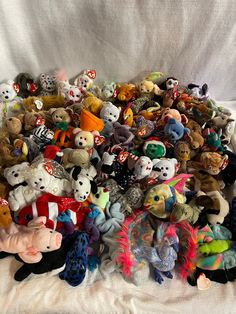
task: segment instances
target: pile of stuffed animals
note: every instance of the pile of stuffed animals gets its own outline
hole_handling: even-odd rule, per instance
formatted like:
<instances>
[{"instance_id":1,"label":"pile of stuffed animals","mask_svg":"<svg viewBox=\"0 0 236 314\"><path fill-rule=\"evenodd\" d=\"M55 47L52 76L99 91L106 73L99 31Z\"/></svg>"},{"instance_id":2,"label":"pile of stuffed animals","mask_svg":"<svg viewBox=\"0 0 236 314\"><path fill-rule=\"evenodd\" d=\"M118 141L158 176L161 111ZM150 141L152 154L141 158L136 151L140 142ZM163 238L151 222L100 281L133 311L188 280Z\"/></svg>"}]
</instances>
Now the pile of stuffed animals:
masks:
<instances>
[{"instance_id":1,"label":"pile of stuffed animals","mask_svg":"<svg viewBox=\"0 0 236 314\"><path fill-rule=\"evenodd\" d=\"M69 80L64 70L42 74L37 79L27 73L20 73L15 79L0 84L0 174L0 257L12 256L23 264L14 275L15 280L22 281L32 273L36 275L52 271L72 286L77 286L84 280L86 273L98 269L109 273L118 270L129 282L138 283L139 275L143 268L150 269L150 275L160 285L165 278L173 279L173 273L201 289L208 289L211 281L225 283L236 279L236 198L230 204L224 196L224 189L234 184L236 177L236 155L230 148L231 138L234 132L235 122L228 110L210 98L207 84L182 86L175 77L164 78L162 72L152 72L140 82L112 82L96 83L96 70L86 70L77 76L73 82Z\"/></svg>"}]
</instances>

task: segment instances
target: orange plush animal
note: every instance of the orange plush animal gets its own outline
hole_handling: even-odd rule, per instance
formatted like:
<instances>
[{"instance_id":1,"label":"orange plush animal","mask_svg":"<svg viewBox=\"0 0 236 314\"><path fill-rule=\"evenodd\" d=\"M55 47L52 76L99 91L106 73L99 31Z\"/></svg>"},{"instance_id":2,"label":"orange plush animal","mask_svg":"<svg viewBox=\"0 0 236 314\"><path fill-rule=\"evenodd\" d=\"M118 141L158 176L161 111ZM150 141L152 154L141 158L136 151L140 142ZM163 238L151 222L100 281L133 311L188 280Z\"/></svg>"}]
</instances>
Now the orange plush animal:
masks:
<instances>
[{"instance_id":1,"label":"orange plush animal","mask_svg":"<svg viewBox=\"0 0 236 314\"><path fill-rule=\"evenodd\" d=\"M0 228L5 228L9 226L12 221L12 218L10 213L10 209L8 203L5 199L1 198L0 199Z\"/></svg>"},{"instance_id":2,"label":"orange plush animal","mask_svg":"<svg viewBox=\"0 0 236 314\"><path fill-rule=\"evenodd\" d=\"M127 102L131 100L136 98L137 96L137 89L135 85L133 84L123 84L118 90L118 94L117 96L118 100Z\"/></svg>"}]
</instances>

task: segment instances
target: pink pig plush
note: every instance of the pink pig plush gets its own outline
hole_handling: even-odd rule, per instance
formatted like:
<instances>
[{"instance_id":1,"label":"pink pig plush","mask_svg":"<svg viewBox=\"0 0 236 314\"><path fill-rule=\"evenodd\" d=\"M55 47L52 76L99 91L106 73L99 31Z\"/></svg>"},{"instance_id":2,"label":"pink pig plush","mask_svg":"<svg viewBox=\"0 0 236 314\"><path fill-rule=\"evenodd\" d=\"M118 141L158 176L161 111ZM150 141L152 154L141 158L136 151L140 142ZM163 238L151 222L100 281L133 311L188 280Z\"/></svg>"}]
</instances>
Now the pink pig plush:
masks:
<instances>
[{"instance_id":1,"label":"pink pig plush","mask_svg":"<svg viewBox=\"0 0 236 314\"><path fill-rule=\"evenodd\" d=\"M5 228L0 228L0 251L3 251L19 255L24 262L29 263L36 263L40 261L42 257L41 252L47 252L56 250L60 248L62 239L62 235L59 233L51 229L45 227L46 217L37 217L29 222L27 226L18 225L12 222L9 227Z\"/></svg>"}]
</instances>

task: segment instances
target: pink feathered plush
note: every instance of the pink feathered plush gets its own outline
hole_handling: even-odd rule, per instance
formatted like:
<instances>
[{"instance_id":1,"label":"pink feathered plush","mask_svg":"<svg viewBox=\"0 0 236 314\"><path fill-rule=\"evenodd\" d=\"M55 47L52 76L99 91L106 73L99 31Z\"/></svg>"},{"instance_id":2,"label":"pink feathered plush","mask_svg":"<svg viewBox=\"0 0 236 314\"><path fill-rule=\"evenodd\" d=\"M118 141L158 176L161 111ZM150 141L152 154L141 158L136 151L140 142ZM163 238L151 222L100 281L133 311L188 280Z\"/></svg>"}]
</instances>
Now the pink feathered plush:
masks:
<instances>
[{"instance_id":1,"label":"pink feathered plush","mask_svg":"<svg viewBox=\"0 0 236 314\"><path fill-rule=\"evenodd\" d=\"M12 222L9 227L5 228L0 228L0 251L3 251L19 255L24 262L29 263L36 263L40 261L42 257L41 252L47 252L56 250L60 248L62 239L62 235L59 233L51 229L45 227L46 217L37 217L29 222L27 226L18 225Z\"/></svg>"}]
</instances>

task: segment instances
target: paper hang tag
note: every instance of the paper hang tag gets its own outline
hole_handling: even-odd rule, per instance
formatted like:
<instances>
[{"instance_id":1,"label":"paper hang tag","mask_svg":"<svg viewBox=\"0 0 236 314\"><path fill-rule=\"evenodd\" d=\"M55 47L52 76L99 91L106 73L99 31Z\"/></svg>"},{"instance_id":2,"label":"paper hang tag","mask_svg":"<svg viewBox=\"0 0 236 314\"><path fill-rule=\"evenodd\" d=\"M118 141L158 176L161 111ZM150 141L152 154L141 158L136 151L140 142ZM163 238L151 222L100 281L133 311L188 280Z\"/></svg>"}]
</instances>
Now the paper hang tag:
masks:
<instances>
[{"instance_id":1,"label":"paper hang tag","mask_svg":"<svg viewBox=\"0 0 236 314\"><path fill-rule=\"evenodd\" d=\"M19 84L15 83L14 82L13 87L17 94L20 90L20 88Z\"/></svg>"},{"instance_id":2,"label":"paper hang tag","mask_svg":"<svg viewBox=\"0 0 236 314\"><path fill-rule=\"evenodd\" d=\"M8 202L6 200L2 198L0 198L0 205L4 206L8 206Z\"/></svg>"},{"instance_id":3,"label":"paper hang tag","mask_svg":"<svg viewBox=\"0 0 236 314\"><path fill-rule=\"evenodd\" d=\"M95 135L94 138L94 142L96 146L98 146L102 144L104 141L105 143L105 138L103 136Z\"/></svg>"},{"instance_id":4,"label":"paper hang tag","mask_svg":"<svg viewBox=\"0 0 236 314\"><path fill-rule=\"evenodd\" d=\"M34 93L38 88L38 86L34 83L27 83L27 90L31 92L32 93Z\"/></svg>"},{"instance_id":5,"label":"paper hang tag","mask_svg":"<svg viewBox=\"0 0 236 314\"><path fill-rule=\"evenodd\" d=\"M96 70L87 70L86 74L87 74L90 79L95 79L96 77Z\"/></svg>"},{"instance_id":6,"label":"paper hang tag","mask_svg":"<svg viewBox=\"0 0 236 314\"><path fill-rule=\"evenodd\" d=\"M122 164L125 162L129 155L129 152L125 151L121 151L123 152L120 152L117 158L118 162L120 162Z\"/></svg>"},{"instance_id":7,"label":"paper hang tag","mask_svg":"<svg viewBox=\"0 0 236 314\"><path fill-rule=\"evenodd\" d=\"M200 274L200 275L197 280L197 285L198 289L204 291L202 290L206 290L210 288L211 286L211 281L206 277L204 273Z\"/></svg>"},{"instance_id":8,"label":"paper hang tag","mask_svg":"<svg viewBox=\"0 0 236 314\"><path fill-rule=\"evenodd\" d=\"M48 164L46 164L45 163L44 168L51 176L53 172L53 170L52 165Z\"/></svg>"},{"instance_id":9,"label":"paper hang tag","mask_svg":"<svg viewBox=\"0 0 236 314\"><path fill-rule=\"evenodd\" d=\"M38 117L36 120L35 124L36 126L40 126L40 125L44 124L45 120L41 117Z\"/></svg>"},{"instance_id":10,"label":"paper hang tag","mask_svg":"<svg viewBox=\"0 0 236 314\"><path fill-rule=\"evenodd\" d=\"M34 103L37 109L40 110L43 108L43 102L40 100L35 100Z\"/></svg>"}]
</instances>

